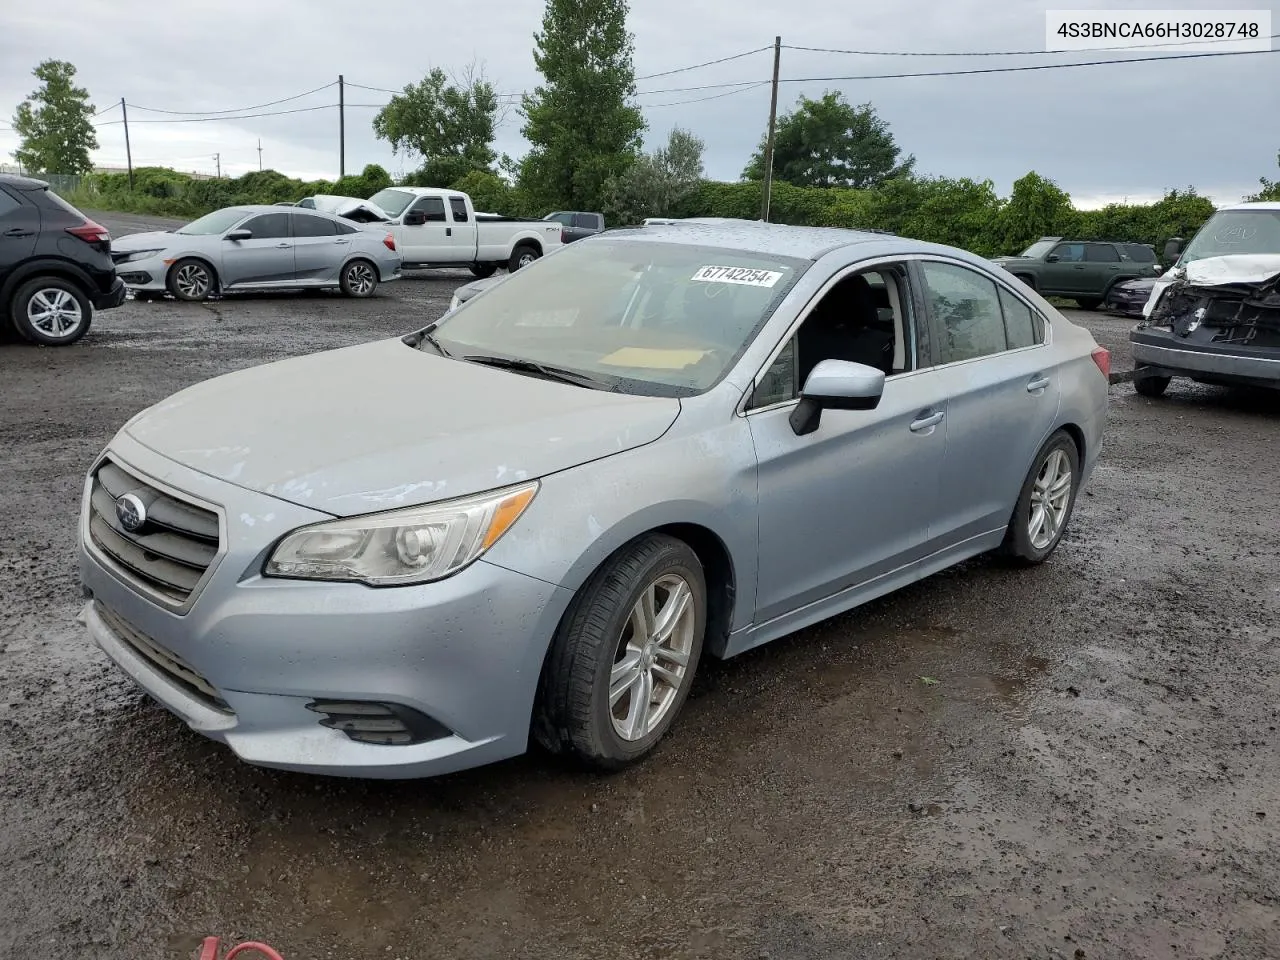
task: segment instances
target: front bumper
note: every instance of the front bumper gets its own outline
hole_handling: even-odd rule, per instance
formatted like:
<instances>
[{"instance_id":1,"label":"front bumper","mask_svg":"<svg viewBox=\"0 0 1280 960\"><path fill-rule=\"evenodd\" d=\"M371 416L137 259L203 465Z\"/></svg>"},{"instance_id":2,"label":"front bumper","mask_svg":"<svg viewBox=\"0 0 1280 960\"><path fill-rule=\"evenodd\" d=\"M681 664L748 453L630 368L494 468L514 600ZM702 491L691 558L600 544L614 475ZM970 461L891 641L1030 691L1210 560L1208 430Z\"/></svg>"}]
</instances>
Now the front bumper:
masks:
<instances>
[{"instance_id":1,"label":"front bumper","mask_svg":"<svg viewBox=\"0 0 1280 960\"><path fill-rule=\"evenodd\" d=\"M437 775L517 755L526 749L530 718L543 656L571 594L566 590L480 560L448 580L420 586L376 589L360 585L268 579L258 573L267 548L287 530L325 515L227 484L161 458L124 437L112 443L111 458L135 473L219 507L225 531L225 551L185 612L160 607L132 585L127 574L96 549L88 535L88 509L82 510L79 550L83 588L89 598L81 617L95 643L142 688L196 731L228 746L242 760L259 766L347 777L408 778ZM328 726L308 704L318 700L390 703L413 710L444 727L443 734L426 742L398 745L359 742ZM184 678L195 675L217 696L203 696Z\"/></svg>"},{"instance_id":2,"label":"front bumper","mask_svg":"<svg viewBox=\"0 0 1280 960\"><path fill-rule=\"evenodd\" d=\"M129 292L151 292L162 293L166 291L166 279L168 266L160 255L140 260L119 262L116 266L118 275Z\"/></svg>"},{"instance_id":3,"label":"front bumper","mask_svg":"<svg viewBox=\"0 0 1280 960\"><path fill-rule=\"evenodd\" d=\"M1158 368L1159 375L1180 376L1217 383L1236 383L1280 388L1280 348L1248 348L1234 344L1199 343L1177 336L1173 332L1150 328L1138 328L1130 333L1135 367Z\"/></svg>"}]
</instances>

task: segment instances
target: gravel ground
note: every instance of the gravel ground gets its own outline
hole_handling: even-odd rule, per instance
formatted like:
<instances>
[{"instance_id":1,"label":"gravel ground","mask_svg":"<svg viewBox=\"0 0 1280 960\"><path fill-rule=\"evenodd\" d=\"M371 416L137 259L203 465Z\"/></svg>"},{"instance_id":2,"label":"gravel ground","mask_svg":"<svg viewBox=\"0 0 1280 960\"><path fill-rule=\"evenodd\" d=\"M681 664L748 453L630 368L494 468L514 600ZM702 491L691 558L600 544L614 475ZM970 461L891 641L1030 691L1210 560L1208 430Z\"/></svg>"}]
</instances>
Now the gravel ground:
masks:
<instances>
[{"instance_id":1,"label":"gravel ground","mask_svg":"<svg viewBox=\"0 0 1280 960\"><path fill-rule=\"evenodd\" d=\"M1114 384L1105 454L1060 549L1046 566L1015 573L980 559L730 662L708 664L676 729L651 763L606 779L569 772L537 754L449 778L409 783L332 781L248 768L143 698L88 642L73 620L80 604L73 558L74 523L84 468L131 413L190 383L245 366L404 332L442 312L465 273L402 280L371 301L287 294L199 305L131 303L101 315L87 339L67 350L0 346L0 776L0 957L193 958L202 937L266 940L291 960L306 958L540 957L587 958L1259 958L1280 956L1280 717L1280 555L1280 400L1176 383L1160 402L1137 397L1128 383ZM1116 355L1117 371L1131 367L1122 345L1130 322L1075 312ZM99 215L118 235L150 221Z\"/></svg>"}]
</instances>

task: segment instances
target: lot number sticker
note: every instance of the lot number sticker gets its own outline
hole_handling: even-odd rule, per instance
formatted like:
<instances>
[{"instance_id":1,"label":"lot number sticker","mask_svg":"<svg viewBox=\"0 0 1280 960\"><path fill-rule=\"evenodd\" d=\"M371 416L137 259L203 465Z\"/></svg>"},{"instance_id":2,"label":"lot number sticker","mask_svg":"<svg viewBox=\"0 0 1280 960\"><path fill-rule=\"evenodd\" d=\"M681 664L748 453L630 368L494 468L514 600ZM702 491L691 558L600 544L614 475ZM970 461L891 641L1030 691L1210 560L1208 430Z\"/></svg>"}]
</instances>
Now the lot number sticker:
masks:
<instances>
[{"instance_id":1,"label":"lot number sticker","mask_svg":"<svg viewBox=\"0 0 1280 960\"><path fill-rule=\"evenodd\" d=\"M694 281L724 283L764 287L773 287L782 276L781 272L752 268L712 265L700 267L691 279Z\"/></svg>"}]
</instances>

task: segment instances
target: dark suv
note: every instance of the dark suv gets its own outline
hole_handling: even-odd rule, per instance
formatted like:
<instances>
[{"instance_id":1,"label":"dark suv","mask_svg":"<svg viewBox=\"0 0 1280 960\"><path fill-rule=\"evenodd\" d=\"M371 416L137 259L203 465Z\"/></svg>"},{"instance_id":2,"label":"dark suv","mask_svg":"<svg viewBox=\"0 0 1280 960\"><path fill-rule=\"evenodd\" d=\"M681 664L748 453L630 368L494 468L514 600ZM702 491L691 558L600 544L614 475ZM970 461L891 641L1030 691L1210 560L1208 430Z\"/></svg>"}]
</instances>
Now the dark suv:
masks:
<instances>
[{"instance_id":1,"label":"dark suv","mask_svg":"<svg viewBox=\"0 0 1280 960\"><path fill-rule=\"evenodd\" d=\"M1042 237L1016 257L998 257L993 260L1043 295L1074 299L1083 309L1097 309L1104 301L1114 285L1135 279L1155 277L1161 273L1154 248L1146 244L1126 242L1073 241L1057 237Z\"/></svg>"},{"instance_id":2,"label":"dark suv","mask_svg":"<svg viewBox=\"0 0 1280 960\"><path fill-rule=\"evenodd\" d=\"M81 339L89 329L94 309L114 308L124 301L127 289L118 278L110 253L110 235L106 228L89 219L49 189L45 181L0 174L0 326L10 325L26 340L45 345L66 345Z\"/></svg>"}]
</instances>

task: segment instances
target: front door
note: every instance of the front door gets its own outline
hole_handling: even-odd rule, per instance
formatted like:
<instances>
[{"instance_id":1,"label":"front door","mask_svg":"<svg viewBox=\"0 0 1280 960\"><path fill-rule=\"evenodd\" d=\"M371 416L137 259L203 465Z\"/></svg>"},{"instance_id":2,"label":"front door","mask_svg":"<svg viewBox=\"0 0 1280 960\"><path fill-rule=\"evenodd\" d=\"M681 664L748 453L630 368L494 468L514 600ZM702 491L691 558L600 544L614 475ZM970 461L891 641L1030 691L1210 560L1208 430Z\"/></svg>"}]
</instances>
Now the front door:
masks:
<instances>
[{"instance_id":1,"label":"front door","mask_svg":"<svg viewBox=\"0 0 1280 960\"><path fill-rule=\"evenodd\" d=\"M251 231L251 238L240 240L223 239L222 244L221 282L224 287L269 285L292 283L295 277L294 251L288 212L260 214L235 228Z\"/></svg>"},{"instance_id":2,"label":"front door","mask_svg":"<svg viewBox=\"0 0 1280 960\"><path fill-rule=\"evenodd\" d=\"M1051 263L1047 257L1041 272L1040 290L1053 294L1069 294L1081 291L1086 285L1085 244L1077 242L1064 242L1057 245L1048 256L1056 256L1057 260Z\"/></svg>"},{"instance_id":3,"label":"front door","mask_svg":"<svg viewBox=\"0 0 1280 960\"><path fill-rule=\"evenodd\" d=\"M450 228L443 199L438 196L424 196L416 200L406 211L402 219L400 248L405 264L447 262L450 244ZM425 222L419 223L404 222L412 219L410 213L425 215Z\"/></svg>"}]
</instances>

